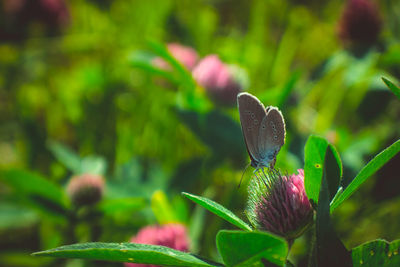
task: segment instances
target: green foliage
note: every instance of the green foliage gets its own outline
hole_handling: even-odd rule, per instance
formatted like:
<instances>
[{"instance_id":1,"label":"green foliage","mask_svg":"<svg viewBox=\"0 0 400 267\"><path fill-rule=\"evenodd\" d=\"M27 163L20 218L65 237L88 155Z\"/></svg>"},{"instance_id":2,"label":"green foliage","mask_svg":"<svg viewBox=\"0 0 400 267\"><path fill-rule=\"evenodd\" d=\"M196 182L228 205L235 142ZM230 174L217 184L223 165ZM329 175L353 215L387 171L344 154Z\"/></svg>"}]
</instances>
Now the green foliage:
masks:
<instances>
[{"instance_id":1,"label":"green foliage","mask_svg":"<svg viewBox=\"0 0 400 267\"><path fill-rule=\"evenodd\" d=\"M299 72L294 72L280 90L281 92L277 102L277 108L278 106L281 110L282 109L288 100L289 97L292 91L294 90L296 83L302 74Z\"/></svg>"},{"instance_id":2,"label":"green foliage","mask_svg":"<svg viewBox=\"0 0 400 267\"><path fill-rule=\"evenodd\" d=\"M139 210L145 207L146 207L147 203L143 198L135 197L125 197L123 198L109 199L105 200L100 203L99 204L99 209L103 212L107 214L113 214L119 212L127 213Z\"/></svg>"},{"instance_id":3,"label":"green foliage","mask_svg":"<svg viewBox=\"0 0 400 267\"><path fill-rule=\"evenodd\" d=\"M228 266L267 266L272 263L281 266L283 266L286 261L288 250L288 246L285 240L281 238L271 234L263 232L251 232L235 231L221 230L217 236L217 246L224 262Z\"/></svg>"},{"instance_id":4,"label":"green foliage","mask_svg":"<svg viewBox=\"0 0 400 267\"><path fill-rule=\"evenodd\" d=\"M19 1L7 0L1 8L0 56L0 262L6 266L96 266L97 262L85 262L29 257L28 252L81 242L126 242L146 225L180 222L187 226L191 239L190 250L212 259L219 259L214 237L227 222L207 213L206 209L244 231L231 236L239 236L267 238L268 233L253 233L247 222L240 219L246 202L246 184L237 189L240 177L249 158L244 145L237 108L219 105L194 79L190 70L167 49L170 42L191 47L198 52L199 60L214 53L232 69L242 70L245 75L235 72L233 77L247 82L243 89L257 96L265 106L278 106L284 115L286 124L286 142L277 156L276 166L283 174L291 174L304 167L306 192L317 211L318 240L320 255L335 256L335 250L344 252L342 243L353 246L377 238L398 239L399 174L399 137L400 91L398 87L400 59L399 31L400 1L377 1L383 24L378 43L356 46L342 41L338 35L344 1L276 1L254 0L222 1L130 0L52 1L62 3L40 7L50 1ZM82 173L101 174L106 182L102 199L95 205L77 209L70 204L65 189L71 177ZM289 257L294 266L307 262L312 232L308 231L291 249ZM353 250L353 258L358 255L365 266L369 260L367 252L358 247ZM258 256L238 254L248 260L232 259L233 264L246 264L253 259L261 265ZM164 70L154 64L155 59L162 59L170 67ZM240 248L226 247L223 257L231 257L229 251ZM195 256L183 254L184 258L205 263ZM183 190L185 197L200 205L193 206L180 196ZM382 251L390 246L377 241ZM336 235L331 221L335 222ZM164 259L171 260L167 253Z\"/></svg>"},{"instance_id":5,"label":"green foliage","mask_svg":"<svg viewBox=\"0 0 400 267\"><path fill-rule=\"evenodd\" d=\"M27 171L15 169L11 169L9 170L5 170L0 173L0 180L4 182L17 192L18 191L17 200L27 204L44 213L50 215L57 217L62 217L66 215L68 204L66 197L63 191L60 187L41 176Z\"/></svg>"},{"instance_id":6,"label":"green foliage","mask_svg":"<svg viewBox=\"0 0 400 267\"><path fill-rule=\"evenodd\" d=\"M399 152L398 141L383 151L368 163L353 180L345 190L337 190L342 172L341 161L335 148L322 138L311 136L307 142L305 149L305 170L308 170L309 175L305 174L305 181L306 189L311 188L307 193L310 199L316 192L311 190L317 186L310 184L313 177L315 182L320 181L321 185L319 190L318 203L316 210L316 241L311 262L312 266L326 266L331 264L343 266L352 266L350 253L338 238L333 227L330 217L330 213L341 203L345 200L368 178L383 166L388 161ZM387 253L393 256L393 251L397 251L397 247L387 249L388 244L382 241L374 241L353 249L352 253L353 263L357 266L396 266L397 263L391 260ZM322 167L322 177L320 177L320 170L315 166ZM335 251L334 255L331 251ZM375 257L375 250L377 254Z\"/></svg>"},{"instance_id":7,"label":"green foliage","mask_svg":"<svg viewBox=\"0 0 400 267\"><path fill-rule=\"evenodd\" d=\"M82 158L77 155L77 154L67 147L59 143L52 141L48 143L49 148L53 153L57 159L69 169L72 173L77 175L87 173L103 175L106 173L107 163L104 158L96 156L89 156Z\"/></svg>"},{"instance_id":8,"label":"green foliage","mask_svg":"<svg viewBox=\"0 0 400 267\"><path fill-rule=\"evenodd\" d=\"M177 213L176 215L176 211L172 206L164 192L160 191L155 191L152 196L151 201L151 207L156 218L159 224L165 224L173 222L179 222L178 215Z\"/></svg>"},{"instance_id":9,"label":"green foliage","mask_svg":"<svg viewBox=\"0 0 400 267\"><path fill-rule=\"evenodd\" d=\"M239 162L243 160L243 156L245 152L245 147L242 141L243 139L240 126L239 124L226 115L216 110L205 113L200 113L184 110L178 110L177 113L181 119L193 132L199 139L211 149L215 161L220 161L226 158L234 161L235 162Z\"/></svg>"},{"instance_id":10,"label":"green foliage","mask_svg":"<svg viewBox=\"0 0 400 267\"><path fill-rule=\"evenodd\" d=\"M400 240L396 240L391 242L387 242L386 240L374 240L363 244L352 249L353 266L357 267L366 266L370 267L377 266L394 267L400 265L400 258L399 254L400 246Z\"/></svg>"},{"instance_id":11,"label":"green foliage","mask_svg":"<svg viewBox=\"0 0 400 267\"><path fill-rule=\"evenodd\" d=\"M101 157L95 156L87 156L82 159L80 172L83 173L87 173L103 175L106 173L107 165L107 163L105 159Z\"/></svg>"},{"instance_id":12,"label":"green foliage","mask_svg":"<svg viewBox=\"0 0 400 267\"><path fill-rule=\"evenodd\" d=\"M39 218L35 212L27 208L22 208L18 205L10 203L1 203L0 208L0 229L7 229L26 226L31 224L37 222Z\"/></svg>"},{"instance_id":13,"label":"green foliage","mask_svg":"<svg viewBox=\"0 0 400 267\"><path fill-rule=\"evenodd\" d=\"M135 51L130 55L129 60L130 63L132 67L139 68L149 73L154 75L158 75L176 84L179 82L171 73L171 72L164 70L158 68L152 64L152 60L156 57L154 55L148 52L142 51Z\"/></svg>"},{"instance_id":14,"label":"green foliage","mask_svg":"<svg viewBox=\"0 0 400 267\"><path fill-rule=\"evenodd\" d=\"M168 52L167 48L163 45L154 41L152 41L149 45L156 54L168 62L173 68L175 70L179 73L180 79L178 80L182 81L184 86L186 90L191 91L196 87L195 81L194 81L190 72L173 56Z\"/></svg>"},{"instance_id":15,"label":"green foliage","mask_svg":"<svg viewBox=\"0 0 400 267\"><path fill-rule=\"evenodd\" d=\"M387 86L397 97L398 98L400 99L400 88L394 84L389 80L383 77L382 78L382 79Z\"/></svg>"},{"instance_id":16,"label":"green foliage","mask_svg":"<svg viewBox=\"0 0 400 267\"><path fill-rule=\"evenodd\" d=\"M326 146L326 151L323 160L323 175L321 181L318 203L316 210L315 228L316 234L315 233L316 240L312 262L316 266L347 266L351 267L352 265L350 252L346 248L337 236L330 218L330 205L331 197L337 190L340 177L340 172L337 171L340 169L340 163L335 156L335 151L333 147L329 145L330 146Z\"/></svg>"},{"instance_id":17,"label":"green foliage","mask_svg":"<svg viewBox=\"0 0 400 267\"><path fill-rule=\"evenodd\" d=\"M315 203L318 203L319 194L322 178L323 180L324 170L329 169L326 175L328 176L327 181L329 189L330 198L331 200L336 193L343 170L342 169L342 163L339 155L335 148L325 139L317 136L311 135L308 140L305 147L305 163L304 167L305 179L305 187L308 198ZM333 158L325 162L327 156ZM327 154L328 149L330 153Z\"/></svg>"},{"instance_id":18,"label":"green foliage","mask_svg":"<svg viewBox=\"0 0 400 267\"><path fill-rule=\"evenodd\" d=\"M187 193L182 193L184 196L202 206L213 213L229 222L242 229L247 231L251 231L252 229L248 224L243 221L229 210L224 207L221 205L207 198L194 195Z\"/></svg>"},{"instance_id":19,"label":"green foliage","mask_svg":"<svg viewBox=\"0 0 400 267\"><path fill-rule=\"evenodd\" d=\"M375 173L386 163L396 155L400 150L400 140L397 141L377 155L366 165L364 167L357 175L352 181L339 196L337 196L331 204L331 211L338 207L341 203L352 195L358 188L362 184L371 176Z\"/></svg>"},{"instance_id":20,"label":"green foliage","mask_svg":"<svg viewBox=\"0 0 400 267\"><path fill-rule=\"evenodd\" d=\"M158 189L163 191L167 186L167 176L158 164L153 164L150 169L145 167L145 163L138 158L134 158L129 161L116 167L113 179L107 179L107 193L110 198L130 197L135 196L150 199L154 191Z\"/></svg>"},{"instance_id":21,"label":"green foliage","mask_svg":"<svg viewBox=\"0 0 400 267\"><path fill-rule=\"evenodd\" d=\"M73 151L67 147L62 145L61 143L51 141L47 143L50 150L51 150L55 157L71 171L77 174L81 173L81 158Z\"/></svg>"},{"instance_id":22,"label":"green foliage","mask_svg":"<svg viewBox=\"0 0 400 267\"><path fill-rule=\"evenodd\" d=\"M66 258L76 258L98 260L103 260L125 262L148 263L166 266L196 266L194 267L222 266L218 264L203 260L191 254L160 246L142 244L124 243L84 243L80 244L74 244L32 254L38 256L46 256Z\"/></svg>"}]
</instances>

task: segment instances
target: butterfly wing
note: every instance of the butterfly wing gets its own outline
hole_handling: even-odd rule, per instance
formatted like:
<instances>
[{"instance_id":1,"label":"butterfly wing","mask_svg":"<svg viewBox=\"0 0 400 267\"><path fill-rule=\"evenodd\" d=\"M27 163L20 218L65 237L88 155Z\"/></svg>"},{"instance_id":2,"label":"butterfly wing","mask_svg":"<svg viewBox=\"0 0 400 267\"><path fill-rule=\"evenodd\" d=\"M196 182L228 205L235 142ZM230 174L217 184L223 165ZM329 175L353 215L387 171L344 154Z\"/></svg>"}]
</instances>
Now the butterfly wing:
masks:
<instances>
[{"instance_id":1,"label":"butterfly wing","mask_svg":"<svg viewBox=\"0 0 400 267\"><path fill-rule=\"evenodd\" d=\"M260 126L259 131L258 140L259 154L261 158L260 162L262 166L268 167L269 165L273 166L277 153L279 152L285 141L285 133L286 135L284 119L281 112L275 107L270 106L266 109L267 115L263 119Z\"/></svg>"},{"instance_id":2,"label":"butterfly wing","mask_svg":"<svg viewBox=\"0 0 400 267\"><path fill-rule=\"evenodd\" d=\"M263 105L257 98L250 94L246 93L242 93L238 95L238 106L241 124L243 134L247 150L252 161L252 164L260 162L261 156L259 152L259 140L258 136L259 134L259 130L262 120L266 117L266 113L265 109Z\"/></svg>"}]
</instances>

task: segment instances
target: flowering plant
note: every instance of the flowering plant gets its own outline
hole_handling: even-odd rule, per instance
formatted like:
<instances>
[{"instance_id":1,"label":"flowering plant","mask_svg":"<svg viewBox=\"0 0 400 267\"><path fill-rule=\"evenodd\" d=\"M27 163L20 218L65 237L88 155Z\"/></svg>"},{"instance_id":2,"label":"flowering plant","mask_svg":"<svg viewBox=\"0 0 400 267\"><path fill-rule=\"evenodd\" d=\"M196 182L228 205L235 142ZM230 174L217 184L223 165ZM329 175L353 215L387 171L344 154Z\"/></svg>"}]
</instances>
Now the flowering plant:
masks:
<instances>
[{"instance_id":1,"label":"flowering plant","mask_svg":"<svg viewBox=\"0 0 400 267\"><path fill-rule=\"evenodd\" d=\"M293 241L309 229L313 232L313 248L310 257L310 266L361 266L366 263L373 267L375 262L382 266L398 266L400 262L399 250L400 240L390 243L380 239L368 242L352 249L348 249L337 236L331 218L333 211L354 193L362 184L400 151L400 139L395 142L376 156L366 165L360 171L348 185L342 182L343 170L342 161L335 147L324 138L312 135L308 139L304 151L305 160L304 169L298 170L298 174L282 175L280 171L275 169L257 170L249 184L249 195L247 213L251 226L228 209L208 198L187 193L181 193L187 198L234 225L242 230L219 230L215 241L221 258L219 262L206 259L184 251L186 250L186 242L184 249L175 246L169 241L169 247L158 245L163 243L150 241L144 244L134 239L137 243L86 243L69 245L35 253L36 256L46 256L117 261L131 263L152 264L166 266L294 266L288 258ZM397 94L399 89L385 78L385 83Z\"/></svg>"}]
</instances>

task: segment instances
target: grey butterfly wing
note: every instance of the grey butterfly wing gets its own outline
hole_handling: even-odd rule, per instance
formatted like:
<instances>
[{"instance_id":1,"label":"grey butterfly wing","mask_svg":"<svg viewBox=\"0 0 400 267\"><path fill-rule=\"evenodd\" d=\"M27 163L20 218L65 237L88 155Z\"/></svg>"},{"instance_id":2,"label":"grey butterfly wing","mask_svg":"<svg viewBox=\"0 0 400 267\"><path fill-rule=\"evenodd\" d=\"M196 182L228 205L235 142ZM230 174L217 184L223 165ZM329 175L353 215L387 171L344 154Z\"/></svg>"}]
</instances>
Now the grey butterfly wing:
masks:
<instances>
[{"instance_id":1,"label":"grey butterfly wing","mask_svg":"<svg viewBox=\"0 0 400 267\"><path fill-rule=\"evenodd\" d=\"M244 137L245 143L252 162L259 162L261 156L258 149L259 141L258 134L259 136L259 129L262 121L266 116L266 112L263 104L255 97L250 94L246 93L242 93L238 95L238 106L241 124L242 130Z\"/></svg>"},{"instance_id":2,"label":"grey butterfly wing","mask_svg":"<svg viewBox=\"0 0 400 267\"><path fill-rule=\"evenodd\" d=\"M286 135L284 119L281 113L277 108L273 107L268 107L266 110L267 114L262 121L259 129L258 142L259 154L261 158L261 165L267 167L274 164L276 156L285 142L285 133Z\"/></svg>"}]
</instances>

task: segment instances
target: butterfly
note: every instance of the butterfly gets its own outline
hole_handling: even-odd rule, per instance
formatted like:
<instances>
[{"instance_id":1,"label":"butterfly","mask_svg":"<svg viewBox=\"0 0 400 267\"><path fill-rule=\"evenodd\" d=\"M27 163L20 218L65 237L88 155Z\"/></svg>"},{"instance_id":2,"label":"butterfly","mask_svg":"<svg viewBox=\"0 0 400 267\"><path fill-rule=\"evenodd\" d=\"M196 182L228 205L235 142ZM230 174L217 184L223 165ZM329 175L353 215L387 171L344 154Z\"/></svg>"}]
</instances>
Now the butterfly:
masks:
<instances>
[{"instance_id":1,"label":"butterfly","mask_svg":"<svg viewBox=\"0 0 400 267\"><path fill-rule=\"evenodd\" d=\"M251 160L251 166L258 170L267 167L273 169L275 164L277 155L285 141L285 124L283 116L278 108L271 106L265 107L256 97L248 93L240 93L237 97L238 106L242 130L247 150Z\"/></svg>"}]
</instances>

